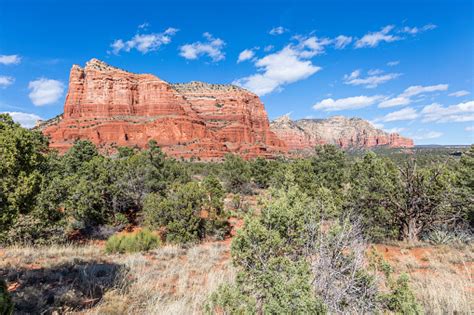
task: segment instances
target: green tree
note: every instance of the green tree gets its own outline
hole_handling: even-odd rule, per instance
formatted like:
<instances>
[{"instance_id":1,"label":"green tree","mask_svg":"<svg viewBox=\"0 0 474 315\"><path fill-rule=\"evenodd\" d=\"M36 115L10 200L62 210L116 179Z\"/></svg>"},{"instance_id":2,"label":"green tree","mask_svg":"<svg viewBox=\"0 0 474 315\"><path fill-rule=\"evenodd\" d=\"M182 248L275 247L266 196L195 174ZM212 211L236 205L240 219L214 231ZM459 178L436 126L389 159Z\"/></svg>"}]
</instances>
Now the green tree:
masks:
<instances>
[{"instance_id":1,"label":"green tree","mask_svg":"<svg viewBox=\"0 0 474 315\"><path fill-rule=\"evenodd\" d=\"M333 145L324 145L315 147L315 156L312 158L311 163L315 177L316 183L321 186L334 190L341 189L346 180L346 174L347 160L344 151Z\"/></svg>"},{"instance_id":2,"label":"green tree","mask_svg":"<svg viewBox=\"0 0 474 315\"><path fill-rule=\"evenodd\" d=\"M470 145L472 146L462 155L458 165L457 166L457 180L456 184L457 190L456 206L461 207L463 219L469 223L471 229L474 229L474 145Z\"/></svg>"},{"instance_id":3,"label":"green tree","mask_svg":"<svg viewBox=\"0 0 474 315\"><path fill-rule=\"evenodd\" d=\"M64 169L68 174L72 174L78 171L82 164L91 160L95 157L99 156L99 153L95 145L89 140L77 140L74 144L65 154L62 160L63 162Z\"/></svg>"},{"instance_id":4,"label":"green tree","mask_svg":"<svg viewBox=\"0 0 474 315\"><path fill-rule=\"evenodd\" d=\"M265 204L260 217L247 217L244 225L232 242L232 252L233 262L238 269L237 286L233 289L238 291L231 296L247 296L241 301L248 301L250 309L254 300L257 312L264 313L322 313L326 310L313 293L311 286L311 275L308 263L304 258L304 253L308 253L315 244L317 232L319 227L320 209L315 208L311 198L294 186L287 191L283 190L274 191L272 199ZM229 296L229 287L225 293L224 288L222 294ZM230 309L236 305L227 301Z\"/></svg>"},{"instance_id":5,"label":"green tree","mask_svg":"<svg viewBox=\"0 0 474 315\"><path fill-rule=\"evenodd\" d=\"M394 209L392 200L398 198L402 185L398 169L390 160L378 157L375 153L369 152L363 158L356 161L351 168L349 174L349 180L350 184L348 189L345 207L345 216L354 216L359 217L366 236L375 241L379 241L388 238L394 238L398 236L398 230L394 213Z\"/></svg>"},{"instance_id":6,"label":"green tree","mask_svg":"<svg viewBox=\"0 0 474 315\"><path fill-rule=\"evenodd\" d=\"M442 225L457 221L461 215L460 210L453 206L456 197L454 187L455 175L449 168L444 165L438 165L423 169L418 169L415 161L406 164L406 166L400 169L402 181L402 190L399 198L394 198L390 201L395 210L394 215L395 216L400 237L406 241L418 241L421 235Z\"/></svg>"},{"instance_id":7,"label":"green tree","mask_svg":"<svg viewBox=\"0 0 474 315\"><path fill-rule=\"evenodd\" d=\"M356 162L352 168L350 176L350 185L345 212L354 215L362 217L362 221L367 235L375 240L398 237L403 240L412 242L418 240L421 235L442 225L457 221L461 215L460 211L455 205L455 174L445 165L436 165L425 168L418 168L415 160L406 162L404 166L397 169L391 161L379 158L373 153L368 153L363 159Z\"/></svg>"},{"instance_id":8,"label":"green tree","mask_svg":"<svg viewBox=\"0 0 474 315\"><path fill-rule=\"evenodd\" d=\"M27 214L32 210L35 204L36 197L40 190L45 169L47 148L48 144L47 139L39 132L23 128L18 124L14 122L8 114L0 114L0 221L0 234L7 231L19 214Z\"/></svg>"},{"instance_id":9,"label":"green tree","mask_svg":"<svg viewBox=\"0 0 474 315\"><path fill-rule=\"evenodd\" d=\"M223 166L223 176L225 180L227 188L230 192L237 193L249 193L250 191L251 170L249 166L249 163L242 159L240 156L232 154L227 154L224 161Z\"/></svg>"},{"instance_id":10,"label":"green tree","mask_svg":"<svg viewBox=\"0 0 474 315\"><path fill-rule=\"evenodd\" d=\"M251 166L252 178L256 185L260 188L268 188L271 178L275 170L278 166L278 162L274 161L270 161L265 159L261 157L258 157L251 162Z\"/></svg>"},{"instance_id":11,"label":"green tree","mask_svg":"<svg viewBox=\"0 0 474 315\"><path fill-rule=\"evenodd\" d=\"M91 159L83 163L76 173L65 178L66 185L68 188L68 195L65 201L65 212L86 227L106 223L112 214L111 208L112 194L111 188L113 183L111 176L112 168L110 160L101 156L96 156Z\"/></svg>"},{"instance_id":12,"label":"green tree","mask_svg":"<svg viewBox=\"0 0 474 315\"><path fill-rule=\"evenodd\" d=\"M216 176L211 174L203 179L202 183L202 187L206 196L204 203L205 207L211 212L216 212L214 213L219 214L224 210L224 205L223 200L225 195L225 191L221 184L219 180Z\"/></svg>"},{"instance_id":13,"label":"green tree","mask_svg":"<svg viewBox=\"0 0 474 315\"><path fill-rule=\"evenodd\" d=\"M167 241L175 243L181 243L194 242L201 238L203 234L203 226L204 220L201 216L201 212L205 195L198 183L194 182L190 182L184 185L178 184L174 185L165 198L156 194L149 194L145 200L144 209L147 223L153 227L158 228L164 226L166 227L165 235Z\"/></svg>"}]
</instances>

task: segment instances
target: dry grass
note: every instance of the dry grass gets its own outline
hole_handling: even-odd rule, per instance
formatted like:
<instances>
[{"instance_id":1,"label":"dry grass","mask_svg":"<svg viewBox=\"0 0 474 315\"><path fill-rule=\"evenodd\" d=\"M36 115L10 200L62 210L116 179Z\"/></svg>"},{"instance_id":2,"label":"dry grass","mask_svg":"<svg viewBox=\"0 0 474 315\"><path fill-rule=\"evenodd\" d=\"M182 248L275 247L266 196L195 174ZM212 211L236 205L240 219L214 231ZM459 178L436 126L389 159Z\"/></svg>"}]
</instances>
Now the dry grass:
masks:
<instances>
[{"instance_id":1,"label":"dry grass","mask_svg":"<svg viewBox=\"0 0 474 315\"><path fill-rule=\"evenodd\" d=\"M31 308L37 303L48 313L55 311L62 312L79 312L83 314L200 314L207 297L212 292L221 284L233 281L234 271L230 263L229 240L222 242L207 243L188 248L168 246L146 253L106 255L102 244L59 246L37 248L25 247L12 247L0 250L0 275L7 277L9 287L16 298L30 303ZM396 273L407 272L412 277L411 285L428 314L473 314L474 286L473 282L474 268L474 245L457 248L446 246L409 246L402 244L376 245L377 250L391 263ZM110 272L120 269L115 278L105 279L96 277L97 272ZM55 305L45 305L45 297L52 293L60 297L55 300Z\"/></svg>"},{"instance_id":2,"label":"dry grass","mask_svg":"<svg viewBox=\"0 0 474 315\"><path fill-rule=\"evenodd\" d=\"M232 281L234 274L230 263L229 242L216 242L196 246L186 249L173 246L168 246L145 253L117 255L105 255L102 247L96 245L80 246L57 246L41 248L24 248L14 247L0 250L0 274L12 274L12 270L42 270L41 276L45 275L44 269L50 274L58 270L65 271L57 266L73 265L79 262L93 264L106 262L120 267L119 279L97 296L87 296L87 291L79 302L63 307L51 306L48 311L81 311L81 314L196 314L201 313L202 307L208 295L222 283ZM23 279L17 281L10 279L9 284L13 294L23 297L25 292L30 292L31 288L25 287L30 284ZM52 283L50 287L64 286L64 282ZM91 301L101 299L98 303L87 304ZM36 292L32 298L40 297ZM77 305L85 305L79 309ZM43 288L36 288L37 292Z\"/></svg>"},{"instance_id":3,"label":"dry grass","mask_svg":"<svg viewBox=\"0 0 474 315\"><path fill-rule=\"evenodd\" d=\"M427 314L473 314L474 310L474 285L473 281L474 269L474 244L456 248L447 246L426 246L422 244L418 246L408 246L404 244L398 244L396 245L377 245L377 249L391 264L398 274L404 272L410 274L412 288L423 306Z\"/></svg>"}]
</instances>

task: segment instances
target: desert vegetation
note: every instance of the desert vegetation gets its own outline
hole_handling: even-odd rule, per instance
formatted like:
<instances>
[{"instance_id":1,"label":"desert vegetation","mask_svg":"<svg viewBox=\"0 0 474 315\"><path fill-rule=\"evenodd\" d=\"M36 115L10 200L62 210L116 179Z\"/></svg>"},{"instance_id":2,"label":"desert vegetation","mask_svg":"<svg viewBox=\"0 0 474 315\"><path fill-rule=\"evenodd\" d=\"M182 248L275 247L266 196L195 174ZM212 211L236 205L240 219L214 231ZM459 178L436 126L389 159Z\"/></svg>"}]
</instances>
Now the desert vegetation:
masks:
<instances>
[{"instance_id":1,"label":"desert vegetation","mask_svg":"<svg viewBox=\"0 0 474 315\"><path fill-rule=\"evenodd\" d=\"M19 127L8 115L1 114L0 122L0 314L27 313L79 312L94 314L185 314L199 313L236 314L258 313L263 314L386 313L409 314L472 313L472 288L473 258L472 229L474 225L474 146L460 152L388 151L345 152L332 145L318 146L309 157L245 160L236 155L227 155L222 162L183 161L167 157L153 141L146 150L121 147L106 155L88 141L77 141L67 153L60 155L48 148L48 140L40 132Z\"/></svg>"}]
</instances>

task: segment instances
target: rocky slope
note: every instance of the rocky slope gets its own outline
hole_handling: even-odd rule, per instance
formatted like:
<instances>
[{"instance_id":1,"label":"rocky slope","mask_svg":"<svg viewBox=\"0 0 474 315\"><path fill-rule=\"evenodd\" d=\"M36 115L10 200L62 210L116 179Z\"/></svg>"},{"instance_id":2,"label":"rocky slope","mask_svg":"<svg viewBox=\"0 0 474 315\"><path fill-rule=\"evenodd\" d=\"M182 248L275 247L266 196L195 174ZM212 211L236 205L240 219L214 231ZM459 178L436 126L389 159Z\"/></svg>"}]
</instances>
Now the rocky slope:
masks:
<instances>
[{"instance_id":1,"label":"rocky slope","mask_svg":"<svg viewBox=\"0 0 474 315\"><path fill-rule=\"evenodd\" d=\"M403 137L396 133L388 133L376 128L368 122L359 118L348 118L340 116L336 116L326 119L304 119L293 121L287 116L283 116L271 122L271 130L280 138L285 141L290 151L309 149L313 147L317 144L334 144L346 148L359 148L363 147L367 148L379 146L398 147L413 147L413 140Z\"/></svg>"},{"instance_id":2,"label":"rocky slope","mask_svg":"<svg viewBox=\"0 0 474 315\"><path fill-rule=\"evenodd\" d=\"M206 159L220 157L229 152L238 153L245 157L262 156L272 156L286 151L286 145L270 129L266 112L262 103L256 95L238 87L226 85L216 85L194 82L186 84L170 84L150 74L135 74L116 68L96 59L91 59L84 68L75 65L71 68L68 93L64 108L64 114L38 126L50 139L50 145L62 152L70 148L76 139L89 139L101 148L120 146L130 146L145 147L150 139L156 140L166 153L178 157L198 157Z\"/></svg>"}]
</instances>

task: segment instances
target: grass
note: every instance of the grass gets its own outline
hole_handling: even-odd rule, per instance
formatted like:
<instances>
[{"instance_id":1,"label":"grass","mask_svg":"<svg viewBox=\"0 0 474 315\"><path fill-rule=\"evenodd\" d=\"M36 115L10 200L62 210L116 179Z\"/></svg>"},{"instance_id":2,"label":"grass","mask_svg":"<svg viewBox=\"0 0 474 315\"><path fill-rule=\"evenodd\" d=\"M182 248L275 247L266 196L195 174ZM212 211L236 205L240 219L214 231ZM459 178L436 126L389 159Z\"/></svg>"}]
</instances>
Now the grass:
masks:
<instances>
[{"instance_id":1,"label":"grass","mask_svg":"<svg viewBox=\"0 0 474 315\"><path fill-rule=\"evenodd\" d=\"M17 311L28 313L34 306L47 313L79 312L83 314L200 314L207 298L220 284L234 282L235 273L230 260L229 240L196 245L192 247L164 246L144 252L126 253L105 253L105 243L96 244L41 247L11 247L0 249L0 277L4 277L17 305ZM400 243L388 245L376 245L377 249L394 268L395 273L406 273L410 275L410 285L427 314L472 314L474 309L473 300L474 248L473 244L459 248L421 244L417 246L409 246ZM53 301L49 301L51 295L55 297Z\"/></svg>"},{"instance_id":2,"label":"grass","mask_svg":"<svg viewBox=\"0 0 474 315\"><path fill-rule=\"evenodd\" d=\"M377 245L378 250L394 268L396 273L408 273L411 280L410 284L417 298L424 308L427 314L472 314L474 310L474 290L472 277L474 273L474 244L467 245L457 248L445 245L433 246L423 243L412 246L401 243L395 245Z\"/></svg>"},{"instance_id":3,"label":"grass","mask_svg":"<svg viewBox=\"0 0 474 315\"><path fill-rule=\"evenodd\" d=\"M165 246L145 252L120 254L108 253L104 255L104 244L98 244L80 246L76 245L43 247L36 248L28 247L11 247L0 250L0 277L6 278L13 298L17 304L17 311L26 313L31 312L32 305L37 305L39 311L50 313L80 312L82 314L194 314L199 313L209 294L215 290L220 284L233 281L234 272L230 263L229 242L212 242L185 248L174 246ZM52 296L56 298L50 302Z\"/></svg>"},{"instance_id":4,"label":"grass","mask_svg":"<svg viewBox=\"0 0 474 315\"><path fill-rule=\"evenodd\" d=\"M112 236L107 240L105 250L109 253L129 253L147 251L154 249L161 246L161 241L159 237L151 232L150 230L145 229L132 234L117 234Z\"/></svg>"}]
</instances>

